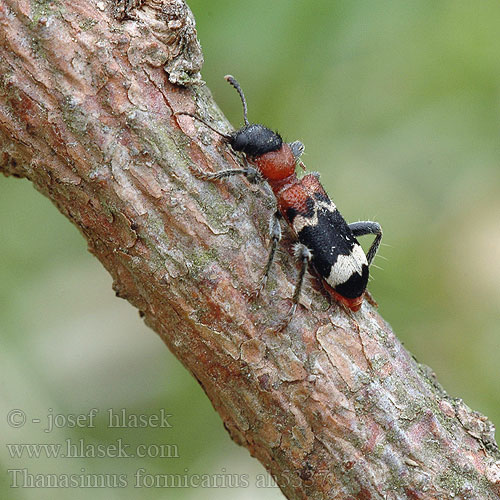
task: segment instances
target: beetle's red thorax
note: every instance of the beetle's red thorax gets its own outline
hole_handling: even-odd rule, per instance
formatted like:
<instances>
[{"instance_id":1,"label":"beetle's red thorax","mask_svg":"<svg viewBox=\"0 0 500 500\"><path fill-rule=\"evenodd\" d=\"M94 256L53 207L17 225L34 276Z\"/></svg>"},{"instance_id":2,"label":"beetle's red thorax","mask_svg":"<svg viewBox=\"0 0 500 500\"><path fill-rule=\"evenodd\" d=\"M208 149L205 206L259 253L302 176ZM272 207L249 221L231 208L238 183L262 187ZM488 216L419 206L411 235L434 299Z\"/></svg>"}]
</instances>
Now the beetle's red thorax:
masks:
<instances>
[{"instance_id":1,"label":"beetle's red thorax","mask_svg":"<svg viewBox=\"0 0 500 500\"><path fill-rule=\"evenodd\" d=\"M266 180L270 182L283 180L289 177L295 173L296 164L296 160L290 147L287 143L283 143L282 147L279 150L266 153L250 160L257 168Z\"/></svg>"}]
</instances>

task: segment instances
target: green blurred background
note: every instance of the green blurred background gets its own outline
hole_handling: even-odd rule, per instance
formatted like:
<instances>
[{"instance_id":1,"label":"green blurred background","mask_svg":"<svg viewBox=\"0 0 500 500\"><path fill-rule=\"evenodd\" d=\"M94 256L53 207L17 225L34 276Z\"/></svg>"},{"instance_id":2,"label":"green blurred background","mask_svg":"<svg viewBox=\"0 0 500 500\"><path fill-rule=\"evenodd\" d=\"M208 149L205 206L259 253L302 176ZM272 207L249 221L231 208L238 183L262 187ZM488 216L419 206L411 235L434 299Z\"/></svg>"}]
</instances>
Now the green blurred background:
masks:
<instances>
[{"instance_id":1,"label":"green blurred background","mask_svg":"<svg viewBox=\"0 0 500 500\"><path fill-rule=\"evenodd\" d=\"M268 1L190 0L205 57L203 76L222 109L236 127L242 123L240 101L222 77L229 72L239 79L248 98L250 119L278 129L287 140L301 139L306 145L305 162L310 170L320 170L324 184L347 220L375 219L384 226L384 240L370 286L381 312L416 359L432 367L447 391L499 423L500 419L499 363L500 333L500 4L497 0L399 1ZM200 387L170 354L156 335L144 326L135 309L113 295L110 277L88 252L82 236L26 181L0 177L0 348L2 435L6 443L64 443L66 439L96 444L130 443L175 444L179 458L104 459L14 459L3 445L0 454L3 470L27 468L32 474L49 472L125 474L133 486L135 471L144 467L149 474L248 474L250 487L210 489L194 488L37 489L11 489L12 473L1 475L0 497L8 499L79 499L148 498L213 499L282 498L277 488L254 488L255 477L264 469L231 441ZM105 415L107 408L126 409L131 413L157 413L161 407L171 414L169 429L107 429ZM63 428L44 433L47 414L87 413L92 408L100 409L95 428ZM7 426L5 415L13 408L23 409L29 419L42 418L41 425L29 423L20 429Z\"/></svg>"}]
</instances>

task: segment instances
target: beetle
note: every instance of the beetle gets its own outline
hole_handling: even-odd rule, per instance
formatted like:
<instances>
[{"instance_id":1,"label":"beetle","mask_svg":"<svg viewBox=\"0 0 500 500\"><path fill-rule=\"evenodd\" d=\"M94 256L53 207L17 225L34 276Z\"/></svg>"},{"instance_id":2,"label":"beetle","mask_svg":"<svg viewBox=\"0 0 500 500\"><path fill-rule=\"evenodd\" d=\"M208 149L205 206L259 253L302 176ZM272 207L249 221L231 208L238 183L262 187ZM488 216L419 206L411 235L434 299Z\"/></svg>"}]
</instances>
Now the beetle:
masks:
<instances>
[{"instance_id":1,"label":"beetle","mask_svg":"<svg viewBox=\"0 0 500 500\"><path fill-rule=\"evenodd\" d=\"M333 299L355 312L361 308L369 277L369 268L378 250L382 237L382 227L375 221L361 221L348 224L330 199L320 182L318 173L309 173L298 179L296 172L297 163L305 169L300 157L305 149L300 141L286 143L278 133L260 124L250 123L247 116L247 104L242 88L233 76L228 75L224 78L236 89L242 102L245 125L229 134L222 133L197 116L187 112L175 113L193 117L221 136L234 151L244 153L248 164L245 168L227 169L212 173L196 171L197 176L206 180L216 180L235 175L243 175L252 183L267 181L276 199L277 209L270 220L269 229L271 240L269 256L264 270L261 287L265 286L275 255L276 249L282 235L280 221L284 219L297 239L294 249L294 253L301 266L288 317L293 315L297 307L306 272L310 266L321 279L325 289ZM376 235L366 255L362 249L356 237L365 235Z\"/></svg>"}]
</instances>

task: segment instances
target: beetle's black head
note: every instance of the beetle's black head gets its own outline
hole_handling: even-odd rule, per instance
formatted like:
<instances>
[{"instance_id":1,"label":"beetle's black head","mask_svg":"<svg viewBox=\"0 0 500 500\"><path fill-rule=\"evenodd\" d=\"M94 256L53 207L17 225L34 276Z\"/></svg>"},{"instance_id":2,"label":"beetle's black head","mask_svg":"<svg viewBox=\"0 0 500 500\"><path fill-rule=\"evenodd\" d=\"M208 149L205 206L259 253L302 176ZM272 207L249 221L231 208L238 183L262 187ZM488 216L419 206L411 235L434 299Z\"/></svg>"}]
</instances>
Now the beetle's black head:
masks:
<instances>
[{"instance_id":1,"label":"beetle's black head","mask_svg":"<svg viewBox=\"0 0 500 500\"><path fill-rule=\"evenodd\" d=\"M278 151L282 146L282 139L279 134L260 124L250 124L247 117L247 103L243 91L241 87L234 77L226 74L225 78L237 91L240 96L243 106L245 126L231 133L228 140L234 150L244 153L251 158L255 158L269 152Z\"/></svg>"},{"instance_id":2,"label":"beetle's black head","mask_svg":"<svg viewBox=\"0 0 500 500\"><path fill-rule=\"evenodd\" d=\"M248 156L254 158L269 152L279 150L282 146L283 141L279 134L260 124L249 124L230 134L231 139L229 141L232 148L236 151L243 152Z\"/></svg>"}]
</instances>

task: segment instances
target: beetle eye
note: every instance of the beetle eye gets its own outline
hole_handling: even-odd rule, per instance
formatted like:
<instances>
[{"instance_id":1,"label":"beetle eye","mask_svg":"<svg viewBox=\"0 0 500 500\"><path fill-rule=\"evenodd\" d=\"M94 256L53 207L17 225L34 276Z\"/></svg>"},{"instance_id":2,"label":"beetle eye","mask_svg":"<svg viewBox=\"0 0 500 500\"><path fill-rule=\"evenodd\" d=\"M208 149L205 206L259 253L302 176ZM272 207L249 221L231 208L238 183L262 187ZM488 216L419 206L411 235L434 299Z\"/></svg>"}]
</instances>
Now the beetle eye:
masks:
<instances>
[{"instance_id":1,"label":"beetle eye","mask_svg":"<svg viewBox=\"0 0 500 500\"><path fill-rule=\"evenodd\" d=\"M239 132L234 135L233 141L231 145L234 150L237 151L243 151L245 150L247 145L248 145L248 137L244 134L240 132Z\"/></svg>"}]
</instances>

